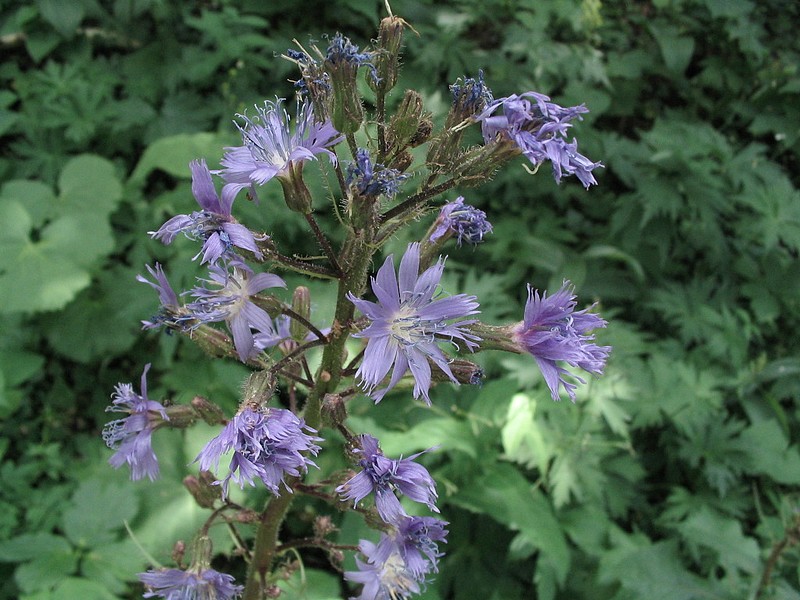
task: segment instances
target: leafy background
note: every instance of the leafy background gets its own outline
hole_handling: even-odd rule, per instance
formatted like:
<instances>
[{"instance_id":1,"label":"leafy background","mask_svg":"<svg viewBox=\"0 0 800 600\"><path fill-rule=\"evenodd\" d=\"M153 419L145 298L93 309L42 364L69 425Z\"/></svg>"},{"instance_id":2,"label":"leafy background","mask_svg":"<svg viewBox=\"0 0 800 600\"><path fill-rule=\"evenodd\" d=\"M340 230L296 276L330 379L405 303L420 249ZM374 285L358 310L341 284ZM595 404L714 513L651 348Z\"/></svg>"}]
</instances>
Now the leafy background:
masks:
<instances>
[{"instance_id":1,"label":"leafy background","mask_svg":"<svg viewBox=\"0 0 800 600\"><path fill-rule=\"evenodd\" d=\"M408 35L401 86L420 90L437 118L447 111L449 82L483 68L496 96L534 89L564 104L586 103L592 112L574 130L585 154L606 164L589 193L572 180L557 187L545 171L532 178L517 164L480 189L466 190L469 201L487 211L496 231L480 249L451 252L447 288L478 294L486 322L501 323L520 319L526 283L553 288L566 276L576 283L582 302L596 301L610 325L600 341L615 347L606 375L582 389L577 404L553 403L529 357L482 356L487 382L480 388L437 387L431 411L398 395L376 408L361 400L352 407L352 427L381 437L387 454L410 453L443 439L440 451L427 457L452 534L440 574L423 595L428 599L587 599L800 598L798 575L798 403L800 399L800 206L798 158L800 151L800 5L790 0L662 0L627 2L591 0L394 0L392 8L420 33ZM204 517L178 483L211 430L159 431L155 444L164 469L161 481L132 483L106 465L108 453L99 437L109 396L116 382L137 382L144 364L152 361L151 396L181 402L201 393L234 411L244 368L236 363L208 363L195 349L171 337L140 333L138 323L156 310L153 291L134 280L156 258L184 288L193 276L191 243L165 248L146 237L170 215L190 210L188 161L201 155L213 163L233 137L232 114L266 98L291 95L292 64L276 57L293 43L340 31L364 45L384 12L382 2L211 0L187 3L162 0L0 0L0 314L0 598L104 599L140 597L134 574L148 565L147 552L166 565L175 539L187 539ZM285 598L335 599L347 593L323 559L311 553L285 587ZM299 222L267 197L259 208L242 205L245 223L274 230L284 243L306 244ZM286 527L301 534L326 506L299 501ZM369 535L357 517L336 515L345 544ZM320 322L330 313L329 290L312 289ZM336 452L328 452L322 469L338 467ZM218 548L230 548L230 540L218 531ZM758 586L769 563L770 585Z\"/></svg>"}]
</instances>

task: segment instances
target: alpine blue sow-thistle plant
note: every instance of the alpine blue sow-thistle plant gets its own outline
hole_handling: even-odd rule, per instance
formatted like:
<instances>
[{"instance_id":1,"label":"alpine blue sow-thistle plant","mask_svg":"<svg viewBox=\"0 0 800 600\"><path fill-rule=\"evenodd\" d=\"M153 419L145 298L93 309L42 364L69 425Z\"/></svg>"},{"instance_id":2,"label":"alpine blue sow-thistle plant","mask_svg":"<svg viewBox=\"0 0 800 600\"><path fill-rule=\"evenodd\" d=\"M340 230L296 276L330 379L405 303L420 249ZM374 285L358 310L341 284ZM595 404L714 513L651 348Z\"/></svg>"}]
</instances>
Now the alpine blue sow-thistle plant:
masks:
<instances>
[{"instance_id":1,"label":"alpine blue sow-thistle plant","mask_svg":"<svg viewBox=\"0 0 800 600\"><path fill-rule=\"evenodd\" d=\"M436 447L406 457L388 458L371 432L351 431L347 416L348 403L361 393L377 404L408 381L412 397L431 405L430 389L440 382L479 384L481 369L468 359L472 353L492 349L531 354L555 400L562 389L574 401L577 377L566 366L601 375L611 348L596 345L591 331L607 324L588 309L579 310L570 282L551 294L530 289L521 322L502 326L480 323L478 298L468 294L450 294L441 287L447 243L478 245L493 232L488 215L459 196L436 200L454 188L476 186L520 154L536 168L549 161L556 182L573 174L586 188L597 183L592 172L602 165L583 156L565 135L586 107L561 107L542 94L530 91L495 99L481 71L476 78L464 77L451 86L452 105L443 128L436 131L417 91L405 90L394 114L387 114L387 98L396 84L402 38L408 23L391 15L381 21L378 38L371 47L361 48L339 33L330 39L328 49L290 50L283 56L299 66L296 103L277 98L235 117L243 145L227 148L219 168L210 170L202 156L191 163L192 193L201 210L171 217L151 236L169 245L180 233L201 245L196 257L208 272L193 289L177 294L160 264L145 267L150 275L138 277L157 292L162 307L142 325L185 335L212 358L241 361L251 369L237 413L227 415L212 402L198 396L188 405L162 404L147 396L145 366L140 395L128 384L118 385L111 409L129 415L106 426L103 437L114 452L109 461L114 468L129 464L132 480L159 476L158 462L149 441L163 427L187 428L200 419L220 428L191 464L200 471L183 482L198 504L213 511L192 544L190 567L166 568L159 565L140 575L145 597L265 599L281 595L276 583L291 571L291 562L279 560L286 551L314 545L324 550L359 600L407 599L421 591L439 569L448 533L434 479L420 460ZM288 209L301 214L320 250L318 257L302 258L264 233L253 231L234 217L234 203L241 193L257 199L259 187L280 184ZM331 516L318 516L313 539L285 540L280 528L295 498L305 493L330 503L331 512L357 510L377 535L354 546L340 546L327 537L335 530ZM253 527L252 535L234 535L248 564L243 582L213 568L209 528L222 522L232 528ZM272 292L287 285L276 272L296 272L337 286L334 321L322 324L313 313L308 287L297 286L289 303ZM336 189L331 207L344 234L333 237L321 227L313 213L323 205L305 185L304 169L316 164ZM423 238L407 245L401 256L380 258L381 247L402 228L430 215L430 226ZM323 474L314 485L303 481L329 451L341 440L352 469ZM266 507L253 509L230 500L230 481L242 489L263 486L270 492ZM484 143L465 148L462 137L468 127L480 128ZM364 76L375 112L368 115L356 84ZM343 571L343 550L355 550L355 570ZM281 384L291 390L285 402L276 391ZM320 366L311 370L310 352L315 352ZM427 144L427 152L410 152Z\"/></svg>"}]
</instances>

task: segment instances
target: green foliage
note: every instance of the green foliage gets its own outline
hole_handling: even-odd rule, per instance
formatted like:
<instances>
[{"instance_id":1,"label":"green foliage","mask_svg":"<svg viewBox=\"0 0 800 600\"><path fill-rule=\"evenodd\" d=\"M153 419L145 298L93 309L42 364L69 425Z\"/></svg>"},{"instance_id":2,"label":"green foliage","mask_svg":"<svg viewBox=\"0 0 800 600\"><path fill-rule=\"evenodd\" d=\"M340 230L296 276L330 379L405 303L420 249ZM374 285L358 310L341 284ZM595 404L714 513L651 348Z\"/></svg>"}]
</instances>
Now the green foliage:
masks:
<instances>
[{"instance_id":1,"label":"green foliage","mask_svg":"<svg viewBox=\"0 0 800 600\"><path fill-rule=\"evenodd\" d=\"M377 435L388 455L420 451L443 440L424 460L439 483L442 510L451 531L440 574L423 598L650 600L753 598L773 547L788 540L761 598L800 598L796 520L800 474L800 260L800 72L796 29L800 8L786 1L663 0L635 3L559 0L534 3L502 0L396 0L391 7L421 34L409 36L401 86L422 90L427 108L440 116L448 109L447 85L482 68L497 97L533 88L565 104L585 102L591 111L573 130L585 154L606 164L595 189L553 184L545 167L533 178L516 165L483 188L461 192L488 214L495 231L480 248L449 253L446 288L479 295L485 322L519 320L527 282L542 290L570 277L587 305L594 301L610 325L601 342L615 347L605 375L581 389L576 404L554 403L529 356L478 357L487 375L482 388L436 387L432 411L392 395L377 406L357 398L350 408L354 427ZM144 363L153 361L158 383L150 395L184 402L206 394L233 412L244 368L231 361L198 371L199 353L173 338L141 334L138 323L156 311L155 294L134 279L154 259L168 266L176 289L186 289L196 273L182 264L197 251L181 239L167 249L147 238L169 215L193 211L187 162L204 156L212 168L232 136L231 117L254 103L292 93L293 65L274 56L293 44L341 30L360 43L371 37L383 6L354 0L305 3L238 0L184 4L153 0L0 2L0 141L0 314L0 575L0 599L140 598L134 574L147 566L137 542L166 564L169 543L188 535L204 517L178 484L209 430L156 437L157 450L172 481L124 488L125 474L109 470L99 445L108 397L116 382L137 381ZM286 598L341 598L340 577L316 562L280 584ZM260 205L240 207L271 235L288 240L300 236L296 217L263 196ZM286 523L300 530L327 507L310 502ZM314 313L329 320L333 297L313 286ZM339 519L342 543L358 543L360 520ZM232 544L222 531L212 533L220 549ZM325 196L322 176L314 185L315 202Z\"/></svg>"}]
</instances>

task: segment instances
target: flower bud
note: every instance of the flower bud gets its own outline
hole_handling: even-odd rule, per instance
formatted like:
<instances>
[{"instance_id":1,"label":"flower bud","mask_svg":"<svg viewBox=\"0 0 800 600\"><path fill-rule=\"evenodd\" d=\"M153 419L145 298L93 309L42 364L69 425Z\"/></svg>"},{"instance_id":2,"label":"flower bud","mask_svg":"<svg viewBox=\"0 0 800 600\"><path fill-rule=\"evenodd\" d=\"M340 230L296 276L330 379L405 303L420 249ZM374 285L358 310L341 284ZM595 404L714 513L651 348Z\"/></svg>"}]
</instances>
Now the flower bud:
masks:
<instances>
[{"instance_id":1,"label":"flower bud","mask_svg":"<svg viewBox=\"0 0 800 600\"><path fill-rule=\"evenodd\" d=\"M367 80L371 88L376 92L380 91L384 94L396 86L403 32L404 27L408 24L401 17L390 16L383 19L380 24L377 43L378 49L376 63L377 79Z\"/></svg>"},{"instance_id":2,"label":"flower bud","mask_svg":"<svg viewBox=\"0 0 800 600\"><path fill-rule=\"evenodd\" d=\"M170 406L166 406L165 410L169 420L163 423L171 428L182 429L190 427L196 422L197 414L191 406L183 405L174 405ZM149 414L148 417L152 420L161 418L156 414ZM157 427L158 425L152 426Z\"/></svg>"},{"instance_id":3,"label":"flower bud","mask_svg":"<svg viewBox=\"0 0 800 600\"><path fill-rule=\"evenodd\" d=\"M326 394L324 397L321 409L324 420L330 423L335 427L343 424L347 417L347 412L344 400L337 394Z\"/></svg>"},{"instance_id":4,"label":"flower bud","mask_svg":"<svg viewBox=\"0 0 800 600\"><path fill-rule=\"evenodd\" d=\"M299 286L294 290L292 302L292 310L296 313L310 322L311 310L310 290L304 286ZM293 339L299 342L304 341L308 333L308 329L301 323L295 319L291 319L290 324L290 332Z\"/></svg>"},{"instance_id":5,"label":"flower bud","mask_svg":"<svg viewBox=\"0 0 800 600\"><path fill-rule=\"evenodd\" d=\"M213 508L214 503L222 498L222 488L218 485L213 485L215 478L209 471L201 471L199 478L192 475L187 476L183 479L183 483L198 505L203 508Z\"/></svg>"},{"instance_id":6,"label":"flower bud","mask_svg":"<svg viewBox=\"0 0 800 600\"><path fill-rule=\"evenodd\" d=\"M482 368L473 362L462 359L455 359L447 364L459 383L470 385L481 385L484 373ZM450 381L449 377L439 369L432 370L432 380L444 382Z\"/></svg>"},{"instance_id":7,"label":"flower bud","mask_svg":"<svg viewBox=\"0 0 800 600\"><path fill-rule=\"evenodd\" d=\"M351 43L349 39L337 33L327 50L324 67L329 76L332 87L332 103L331 120L337 131L346 134L353 134L360 128L364 118L364 113L360 95L357 88L356 77L359 66L367 66L370 70L370 74L373 80L378 79L377 70L372 62L372 55L367 52L360 52L358 47Z\"/></svg>"},{"instance_id":8,"label":"flower bud","mask_svg":"<svg viewBox=\"0 0 800 600\"><path fill-rule=\"evenodd\" d=\"M411 90L407 90L396 112L389 123L387 134L388 147L387 154L391 156L407 148L412 140L418 135L423 120L429 118L423 112L423 105L422 98L418 92Z\"/></svg>"},{"instance_id":9,"label":"flower bud","mask_svg":"<svg viewBox=\"0 0 800 600\"><path fill-rule=\"evenodd\" d=\"M171 556L172 560L177 564L181 564L182 563L186 548L185 542L182 540L177 540L174 545Z\"/></svg>"}]
</instances>

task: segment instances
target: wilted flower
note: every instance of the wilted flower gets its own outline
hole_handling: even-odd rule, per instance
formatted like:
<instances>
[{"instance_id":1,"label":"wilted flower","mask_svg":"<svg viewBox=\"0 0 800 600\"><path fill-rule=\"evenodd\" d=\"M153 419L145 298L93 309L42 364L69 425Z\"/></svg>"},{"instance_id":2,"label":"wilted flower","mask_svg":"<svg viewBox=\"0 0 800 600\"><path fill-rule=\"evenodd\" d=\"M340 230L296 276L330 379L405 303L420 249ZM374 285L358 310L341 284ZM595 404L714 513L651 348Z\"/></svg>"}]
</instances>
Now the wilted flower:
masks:
<instances>
[{"instance_id":1,"label":"wilted flower","mask_svg":"<svg viewBox=\"0 0 800 600\"><path fill-rule=\"evenodd\" d=\"M240 595L243 590L243 586L235 585L233 577L208 568L200 571L190 570L166 569L152 570L139 574L139 579L150 591L144 594L143 598L150 598L159 597L168 600L232 600Z\"/></svg>"},{"instance_id":2,"label":"wilted flower","mask_svg":"<svg viewBox=\"0 0 800 600\"><path fill-rule=\"evenodd\" d=\"M400 554L396 551L381 559L376 558L378 550L376 545L366 540L360 540L359 549L366 559L366 562L356 557L356 564L359 571L348 571L344 573L344 578L349 581L362 584L364 586L359 596L352 600L404 600L420 592L422 581L409 570Z\"/></svg>"},{"instance_id":3,"label":"wilted flower","mask_svg":"<svg viewBox=\"0 0 800 600\"><path fill-rule=\"evenodd\" d=\"M395 169L387 168L380 164L373 166L368 150L361 148L356 152L356 160L347 166L347 185L354 184L358 194L375 197L381 194L391 198L397 194L400 185L408 176L401 173Z\"/></svg>"},{"instance_id":4,"label":"wilted flower","mask_svg":"<svg viewBox=\"0 0 800 600\"><path fill-rule=\"evenodd\" d=\"M201 252L193 258L202 255L201 263L215 263L222 255L231 254L234 246L251 252L261 260L262 254L257 245L255 237L251 231L234 220L231 213L233 196L227 197L225 203L220 199L213 184L210 172L204 160L190 162L192 174L192 192L202 210L186 215L178 215L168 220L156 232L149 232L151 236L169 245L178 234L182 233L191 240L200 239L204 241Z\"/></svg>"},{"instance_id":5,"label":"wilted flower","mask_svg":"<svg viewBox=\"0 0 800 600\"><path fill-rule=\"evenodd\" d=\"M473 78L458 78L455 83L450 86L450 90L452 95L452 111L456 116L459 121L473 116L483 111L486 106L493 102L493 95L491 90L484 82L484 74L482 70L479 70L477 79Z\"/></svg>"},{"instance_id":6,"label":"wilted flower","mask_svg":"<svg viewBox=\"0 0 800 600\"><path fill-rule=\"evenodd\" d=\"M372 61L372 54L369 52L364 52L360 51L358 46L352 43L350 39L338 32L330 42L326 52L326 61L335 68L344 65L353 68L364 66L368 68L373 81L377 81L378 77L376 68Z\"/></svg>"},{"instance_id":7,"label":"wilted flower","mask_svg":"<svg viewBox=\"0 0 800 600\"><path fill-rule=\"evenodd\" d=\"M576 385L566 380L568 374L582 384L586 382L557 364L559 360L593 374L602 374L611 346L598 346L592 342L594 336L586 333L607 325L606 321L586 309L575 312L576 300L573 287L565 280L560 290L553 295L541 294L528 286L528 298L525 308L523 321L513 328L513 339L521 348L533 355L555 400L559 400L559 384L563 387L574 402Z\"/></svg>"},{"instance_id":8,"label":"wilted flower","mask_svg":"<svg viewBox=\"0 0 800 600\"><path fill-rule=\"evenodd\" d=\"M395 385L410 368L415 381L413 394L416 399L421 395L430 404L428 392L431 384L431 369L427 359L432 360L454 382L458 383L448 364L448 359L437 345L439 340L460 340L471 350L477 346L478 337L461 329L475 320L463 320L468 316L477 313L478 303L475 297L463 294L434 299L444 266L442 259L419 275L419 243L411 243L402 258L397 279L391 254L370 282L378 302L367 301L348 295L358 309L371 320L370 325L354 336L368 339L362 363L356 373L363 385L377 403ZM376 391L377 387L391 369L394 369L388 386Z\"/></svg>"},{"instance_id":9,"label":"wilted flower","mask_svg":"<svg viewBox=\"0 0 800 600\"><path fill-rule=\"evenodd\" d=\"M441 210L437 220L434 224L434 230L429 239L433 243L448 234L455 236L459 246L464 242L476 245L482 241L484 236L492 231L492 226L486 218L486 212L464 203L464 198L460 196L455 200L445 205Z\"/></svg>"},{"instance_id":10,"label":"wilted flower","mask_svg":"<svg viewBox=\"0 0 800 600\"><path fill-rule=\"evenodd\" d=\"M302 453L318 454L320 447L314 443L322 439L313 435L316 431L308 426L290 410L271 408L256 410L246 407L230 421L219 435L208 443L197 456L201 470L217 469L221 455L234 450L228 473L220 482L225 496L231 479L243 489L246 483L254 487L256 477L274 494L281 495L280 485L285 483L285 476L299 476L307 471L308 465L316 465Z\"/></svg>"},{"instance_id":11,"label":"wilted flower","mask_svg":"<svg viewBox=\"0 0 800 600\"><path fill-rule=\"evenodd\" d=\"M406 514L394 492L398 491L412 500L425 504L435 512L439 512L435 504L437 496L434 481L425 467L413 462L422 452L415 454L404 459L395 460L387 458L380 449L376 438L368 434L363 434L359 437L361 446L354 452L362 456L358 463L363 470L346 482L335 489L344 500L352 500L355 505L372 492L375 492L375 506L382 519L388 523L397 523Z\"/></svg>"},{"instance_id":12,"label":"wilted flower","mask_svg":"<svg viewBox=\"0 0 800 600\"><path fill-rule=\"evenodd\" d=\"M290 117L282 106L283 99L278 99L275 103L267 101L263 107L256 107L257 115L251 119L244 115L238 115L245 123L244 127L237 124L242 134L243 146L228 148L221 162L224 168L218 172L226 182L222 194L222 203L230 205L238 192L244 188L252 188L254 184L262 185L273 178L288 172L291 164L314 159L316 154L325 153L332 163L336 164L336 156L329 148L343 139L329 121L321 122L316 121L310 104L306 101L297 103L296 126L294 134L290 134Z\"/></svg>"},{"instance_id":13,"label":"wilted flower","mask_svg":"<svg viewBox=\"0 0 800 600\"><path fill-rule=\"evenodd\" d=\"M597 183L591 171L603 165L599 162L593 162L577 152L577 143L574 139L570 144L565 138L570 122L589 110L583 105L565 108L551 102L548 96L534 92L520 94L498 99L488 105L474 120L481 122L484 140L488 144L500 139L512 142L536 168L548 159L552 164L554 178L559 183L563 175L576 175L586 188Z\"/></svg>"},{"instance_id":14,"label":"wilted flower","mask_svg":"<svg viewBox=\"0 0 800 600\"><path fill-rule=\"evenodd\" d=\"M266 273L255 274L243 264L235 264L229 271L213 265L209 270L210 278L205 282L217 287L213 289L202 287L193 288L192 295L199 300L186 305L187 310L207 322L225 321L232 334L235 348L240 359L244 362L251 356L255 348L253 334L251 328L267 334L273 334L273 324L267 312L251 301L250 297L268 288L277 287L286 287L285 282L277 275Z\"/></svg>"},{"instance_id":15,"label":"wilted flower","mask_svg":"<svg viewBox=\"0 0 800 600\"><path fill-rule=\"evenodd\" d=\"M127 412L130 416L107 423L102 432L103 438L108 447L117 450L108 461L116 469L126 463L131 467L131 480L140 480L146 476L152 481L158 478L159 474L158 460L151 446L151 435L155 428L169 419L163 405L148 398L146 376L151 364L146 364L141 379L141 395L135 393L130 383L120 383L115 387L112 404L105 410L111 412Z\"/></svg>"}]
</instances>

